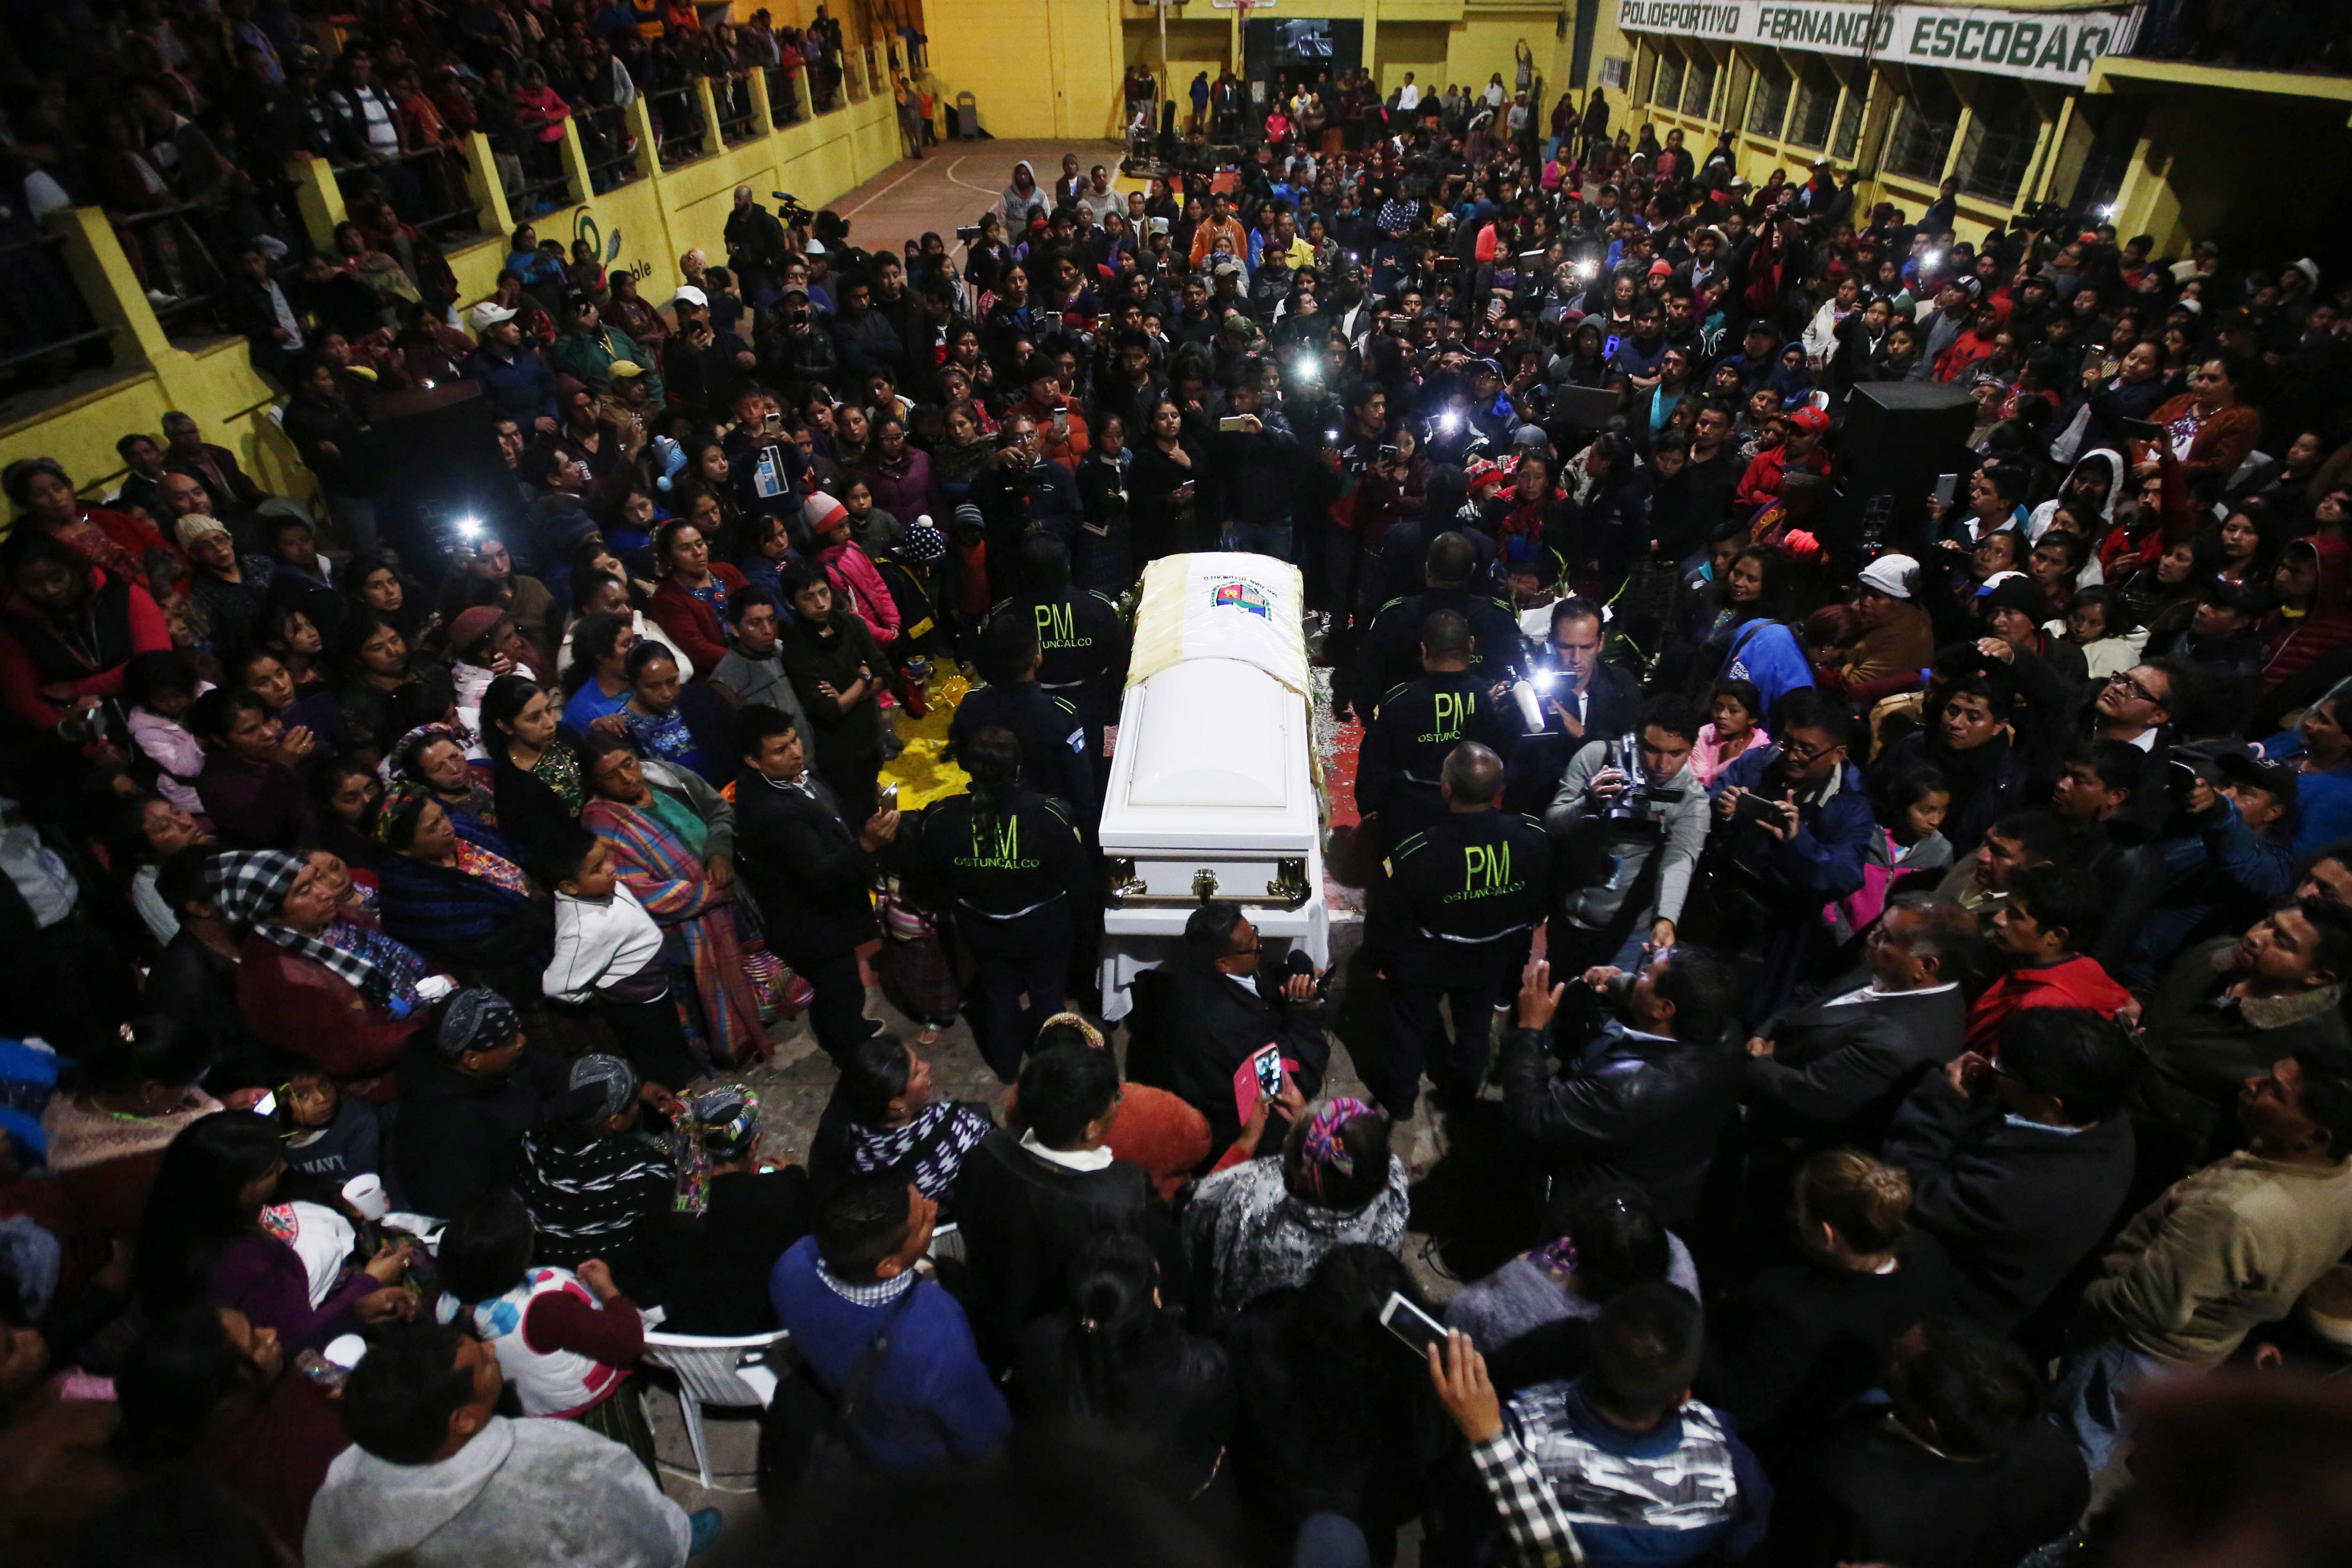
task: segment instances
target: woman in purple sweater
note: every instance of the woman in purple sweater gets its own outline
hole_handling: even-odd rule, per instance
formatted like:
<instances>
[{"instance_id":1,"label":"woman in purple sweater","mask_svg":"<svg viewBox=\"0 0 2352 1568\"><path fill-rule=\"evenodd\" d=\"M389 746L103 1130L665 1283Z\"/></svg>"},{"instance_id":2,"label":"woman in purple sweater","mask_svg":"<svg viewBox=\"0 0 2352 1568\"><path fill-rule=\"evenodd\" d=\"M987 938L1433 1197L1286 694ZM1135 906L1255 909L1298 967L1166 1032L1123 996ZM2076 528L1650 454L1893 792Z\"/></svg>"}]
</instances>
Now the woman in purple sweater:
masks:
<instances>
[{"instance_id":1,"label":"woman in purple sweater","mask_svg":"<svg viewBox=\"0 0 2352 1568\"><path fill-rule=\"evenodd\" d=\"M138 1297L152 1321L197 1300L237 1310L255 1326L273 1329L289 1352L321 1346L339 1331L413 1316L416 1298L398 1285L409 1263L405 1247L389 1244L363 1268L339 1280L315 1306L310 1301L308 1271L293 1248L272 1233L267 1212L287 1167L278 1131L268 1119L249 1111L222 1110L191 1122L168 1146L142 1217L136 1257Z\"/></svg>"}]
</instances>

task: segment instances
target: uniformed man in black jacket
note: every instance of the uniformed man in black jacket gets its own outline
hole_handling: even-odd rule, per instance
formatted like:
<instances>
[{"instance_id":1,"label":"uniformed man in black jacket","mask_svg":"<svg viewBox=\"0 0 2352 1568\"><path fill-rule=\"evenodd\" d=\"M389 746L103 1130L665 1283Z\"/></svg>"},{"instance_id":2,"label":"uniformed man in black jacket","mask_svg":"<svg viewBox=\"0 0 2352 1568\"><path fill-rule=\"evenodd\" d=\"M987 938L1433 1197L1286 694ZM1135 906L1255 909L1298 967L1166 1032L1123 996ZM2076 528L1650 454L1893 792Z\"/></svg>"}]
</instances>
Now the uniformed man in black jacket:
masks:
<instances>
[{"instance_id":1,"label":"uniformed man in black jacket","mask_svg":"<svg viewBox=\"0 0 2352 1568\"><path fill-rule=\"evenodd\" d=\"M1043 657L1035 622L1014 616L995 616L983 631L978 663L985 686L972 690L959 705L950 724L949 742L956 755L981 729L998 726L1011 731L1020 742L1022 784L1034 792L1059 799L1070 811L1073 820L1092 826L1097 812L1094 763L1088 752L1084 724L1074 703L1046 692L1037 680Z\"/></svg>"},{"instance_id":2,"label":"uniformed man in black jacket","mask_svg":"<svg viewBox=\"0 0 2352 1568\"><path fill-rule=\"evenodd\" d=\"M1439 775L1447 755L1463 741L1475 741L1506 755L1518 728L1512 712L1469 670L1475 651L1466 618L1457 611L1437 609L1425 617L1421 635L1423 677L1391 689L1368 718L1357 768L1356 798L1359 813L1368 820L1377 815L1381 844L1385 848L1439 823L1445 815Z\"/></svg>"},{"instance_id":3,"label":"uniformed man in black jacket","mask_svg":"<svg viewBox=\"0 0 2352 1568\"><path fill-rule=\"evenodd\" d=\"M959 759L972 781L970 792L937 802L922 813L908 848L919 872L951 910L956 934L975 963L977 994L972 1008L977 1044L1003 1082L1018 1077L1024 1048L1061 1005L1075 931L1072 889L1085 854L1066 805L1020 784L1022 744L1009 730L991 725L973 733L960 749Z\"/></svg>"},{"instance_id":4,"label":"uniformed man in black jacket","mask_svg":"<svg viewBox=\"0 0 2352 1568\"><path fill-rule=\"evenodd\" d=\"M1387 860L1387 880L1375 891L1377 936L1391 992L1395 1037L1385 1084L1373 1086L1386 1109L1399 1121L1411 1119L1425 1061L1442 1108L1474 1100L1486 1070L1493 1010L1508 994L1549 904L1550 845L1540 822L1497 810L1506 772L1501 758L1486 746L1467 741L1454 749L1443 764L1441 790L1447 814L1436 826L1400 841ZM1454 1038L1449 1044L1439 1010L1442 1000L1452 1009Z\"/></svg>"},{"instance_id":5,"label":"uniformed man in black jacket","mask_svg":"<svg viewBox=\"0 0 2352 1568\"><path fill-rule=\"evenodd\" d=\"M1468 585L1477 566L1477 551L1466 535L1450 531L1431 541L1424 564L1424 592L1391 601L1374 617L1365 640L1365 652L1350 700L1361 703L1413 679L1419 668L1418 644L1423 624L1433 610L1451 610L1465 616L1475 646L1470 670L1486 684L1512 679L1526 668L1517 618L1507 604L1473 593Z\"/></svg>"},{"instance_id":6,"label":"uniformed man in black jacket","mask_svg":"<svg viewBox=\"0 0 2352 1568\"><path fill-rule=\"evenodd\" d=\"M1018 563L1021 590L992 609L990 618L1026 618L1033 624L1040 659L1035 683L1049 695L1071 704L1085 729L1089 768L1099 775L1103 765L1105 728L1118 714L1131 648L1131 634L1110 598L1098 593L1072 587L1068 549L1052 534L1037 533L1023 540Z\"/></svg>"}]
</instances>

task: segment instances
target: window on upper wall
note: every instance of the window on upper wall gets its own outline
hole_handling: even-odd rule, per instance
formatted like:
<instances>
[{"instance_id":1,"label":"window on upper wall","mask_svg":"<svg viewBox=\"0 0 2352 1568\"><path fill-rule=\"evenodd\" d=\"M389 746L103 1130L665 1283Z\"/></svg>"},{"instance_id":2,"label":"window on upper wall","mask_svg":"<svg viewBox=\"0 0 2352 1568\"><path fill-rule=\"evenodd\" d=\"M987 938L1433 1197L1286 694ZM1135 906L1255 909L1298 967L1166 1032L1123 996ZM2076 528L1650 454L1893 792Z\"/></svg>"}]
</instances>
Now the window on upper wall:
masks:
<instances>
[{"instance_id":1,"label":"window on upper wall","mask_svg":"<svg viewBox=\"0 0 2352 1568\"><path fill-rule=\"evenodd\" d=\"M1840 110L1832 141L1832 157L1849 163L1855 159L1858 153L1870 81L1866 76L1846 94Z\"/></svg>"},{"instance_id":2,"label":"window on upper wall","mask_svg":"<svg viewBox=\"0 0 2352 1568\"><path fill-rule=\"evenodd\" d=\"M1776 57L1769 57L1758 64L1754 89L1750 96L1746 128L1750 133L1776 137L1780 135L1790 96L1791 79L1788 70Z\"/></svg>"},{"instance_id":3,"label":"window on upper wall","mask_svg":"<svg viewBox=\"0 0 2352 1568\"><path fill-rule=\"evenodd\" d=\"M1682 111L1685 116L1703 119L1708 115L1712 104L1718 67L1712 55L1702 54L1688 61L1681 103Z\"/></svg>"},{"instance_id":4,"label":"window on upper wall","mask_svg":"<svg viewBox=\"0 0 2352 1568\"><path fill-rule=\"evenodd\" d=\"M1678 53L1661 53L1654 80L1650 101L1657 108L1673 111L1679 103L1685 62Z\"/></svg>"},{"instance_id":5,"label":"window on upper wall","mask_svg":"<svg viewBox=\"0 0 2352 1568\"><path fill-rule=\"evenodd\" d=\"M1840 81L1826 62L1817 56L1807 58L1798 79L1794 110L1786 137L1791 145L1816 150L1826 145L1840 95Z\"/></svg>"},{"instance_id":6,"label":"window on upper wall","mask_svg":"<svg viewBox=\"0 0 2352 1568\"><path fill-rule=\"evenodd\" d=\"M1924 68L1911 71L1909 89L1888 138L1883 168L1894 174L1933 183L1940 180L1960 114L1959 100L1940 72Z\"/></svg>"},{"instance_id":7,"label":"window on upper wall","mask_svg":"<svg viewBox=\"0 0 2352 1568\"><path fill-rule=\"evenodd\" d=\"M1962 190L1968 194L2004 204L2013 203L2039 142L2042 122L2040 114L2021 85L2010 79L1990 79L1974 105L1959 161Z\"/></svg>"},{"instance_id":8,"label":"window on upper wall","mask_svg":"<svg viewBox=\"0 0 2352 1568\"><path fill-rule=\"evenodd\" d=\"M1659 58L1654 51L1645 53L1639 64L1639 72L1630 100L1637 107L1647 104L1651 100L1651 89Z\"/></svg>"}]
</instances>

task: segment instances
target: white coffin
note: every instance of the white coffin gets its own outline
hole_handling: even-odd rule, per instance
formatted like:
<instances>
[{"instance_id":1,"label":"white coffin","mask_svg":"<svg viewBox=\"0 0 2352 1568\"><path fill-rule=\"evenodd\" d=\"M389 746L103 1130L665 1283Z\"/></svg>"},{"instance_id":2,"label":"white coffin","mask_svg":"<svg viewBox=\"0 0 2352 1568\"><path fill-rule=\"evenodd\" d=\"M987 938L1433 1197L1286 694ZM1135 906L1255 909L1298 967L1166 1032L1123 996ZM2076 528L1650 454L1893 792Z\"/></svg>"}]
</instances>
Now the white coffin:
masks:
<instances>
[{"instance_id":1,"label":"white coffin","mask_svg":"<svg viewBox=\"0 0 2352 1568\"><path fill-rule=\"evenodd\" d=\"M1290 946L1302 946L1319 965L1328 962L1328 917L1323 901L1322 806L1312 763L1311 721L1307 697L1263 667L1263 626L1235 622L1234 658L1221 654L1218 620L1191 622L1173 659L1129 686L1125 693L1099 829L1100 847L1112 870L1102 963L1105 1016L1123 1016L1133 974L1177 954L1185 923L1203 894L1241 904L1277 963ZM1276 588L1269 614L1297 623L1296 569L1257 556L1167 557L1152 569L1164 574L1190 573L1196 592L1204 574L1232 567ZM1149 581L1140 616L1173 602ZM1150 631L1139 624L1139 649Z\"/></svg>"}]
</instances>

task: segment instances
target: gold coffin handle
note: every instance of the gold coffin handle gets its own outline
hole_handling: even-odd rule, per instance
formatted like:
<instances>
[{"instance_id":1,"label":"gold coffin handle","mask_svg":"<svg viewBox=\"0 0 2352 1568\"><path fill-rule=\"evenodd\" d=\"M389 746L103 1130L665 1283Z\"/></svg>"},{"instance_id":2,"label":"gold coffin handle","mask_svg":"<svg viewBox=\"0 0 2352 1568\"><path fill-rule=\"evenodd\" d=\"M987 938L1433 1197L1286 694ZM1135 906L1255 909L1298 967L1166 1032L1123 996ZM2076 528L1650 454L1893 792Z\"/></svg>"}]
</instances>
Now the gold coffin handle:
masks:
<instances>
[{"instance_id":1,"label":"gold coffin handle","mask_svg":"<svg viewBox=\"0 0 2352 1568\"><path fill-rule=\"evenodd\" d=\"M1204 868L1195 871L1190 894L1152 893L1137 875L1135 861L1130 856L1109 859L1110 895L1118 907L1142 909L1198 907L1219 897L1219 883L1214 870ZM1242 906L1295 910L1304 905L1311 892L1307 882L1305 857L1285 857L1276 861L1276 873L1262 895L1237 893L1227 895L1228 900Z\"/></svg>"}]
</instances>

